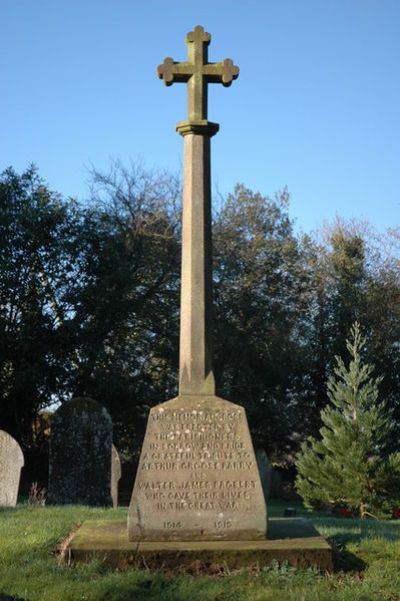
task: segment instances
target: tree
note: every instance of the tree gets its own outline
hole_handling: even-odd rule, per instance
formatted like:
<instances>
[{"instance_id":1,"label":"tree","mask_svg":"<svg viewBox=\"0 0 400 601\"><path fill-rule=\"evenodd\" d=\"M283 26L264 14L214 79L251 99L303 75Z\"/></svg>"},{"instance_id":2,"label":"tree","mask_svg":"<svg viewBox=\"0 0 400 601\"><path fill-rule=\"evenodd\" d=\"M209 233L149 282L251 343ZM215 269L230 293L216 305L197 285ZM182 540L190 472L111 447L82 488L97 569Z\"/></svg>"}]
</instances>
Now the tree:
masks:
<instances>
[{"instance_id":1,"label":"tree","mask_svg":"<svg viewBox=\"0 0 400 601\"><path fill-rule=\"evenodd\" d=\"M330 404L321 411L323 426L320 430L320 440L310 437L303 443L296 465L298 473L296 481L298 492L303 498L307 507L312 508L323 505L337 506L342 505L359 512L361 519L372 514L378 515L387 512L399 502L400 494L398 488L400 477L400 453L389 454L388 450L393 426L392 412L387 410L384 402L378 402L380 378L372 378L373 366L362 361L362 353L366 345L366 340L361 334L357 321L351 329L350 338L346 343L351 359L347 368L341 358L336 357L336 366L333 375L329 378L327 388Z\"/></svg>"},{"instance_id":2,"label":"tree","mask_svg":"<svg viewBox=\"0 0 400 601\"><path fill-rule=\"evenodd\" d=\"M400 336L400 288L398 251L387 235L379 235L369 223L336 219L332 225L325 224L323 231L311 237L305 236L302 244L305 267L308 274L308 308L302 330L306 333L307 342L304 346L303 373L297 383L296 390L307 392L300 410L305 431L315 436L320 426L320 412L326 402L326 382L334 367L335 355L343 356L346 351L346 338L352 324L356 320L364 324L367 341L364 351L364 358L374 364L378 372L385 376L380 387L381 393L394 413L395 420L400 424L400 355L398 351ZM398 434L393 431L393 449L397 446Z\"/></svg>"},{"instance_id":3,"label":"tree","mask_svg":"<svg viewBox=\"0 0 400 601\"><path fill-rule=\"evenodd\" d=\"M140 442L149 407L176 395L179 346L180 182L164 172L147 171L137 163L127 168L115 161L106 173L93 170L90 198L81 204L50 190L32 166L20 175L8 168L0 177L0 424L25 446L38 445L38 438L32 435L32 424L39 412L77 395L91 396L107 407L112 417L119 450L133 450ZM386 376L380 389L400 424L400 287L398 258L371 253L372 240L364 230L339 220L331 230L324 246L307 236L295 236L289 213L289 195L285 189L271 199L238 184L214 216L213 233L214 251L215 373L220 394L246 407L256 445L267 449L269 454L292 463L303 436L318 433L327 377L333 370L333 356L342 354L349 325L357 318L368 327L368 343L363 351ZM398 437L392 435L392 446L396 448Z\"/></svg>"},{"instance_id":4,"label":"tree","mask_svg":"<svg viewBox=\"0 0 400 601\"><path fill-rule=\"evenodd\" d=\"M302 342L304 338L299 317L304 310L304 273L302 256L288 212L289 196L286 189L271 199L238 184L233 193L229 194L221 210L215 219L213 229L214 259L215 364L218 388L225 397L246 407L255 442L270 453L284 448L294 427L293 420L297 398L294 384L297 372L301 370Z\"/></svg>"},{"instance_id":5,"label":"tree","mask_svg":"<svg viewBox=\"0 0 400 601\"><path fill-rule=\"evenodd\" d=\"M367 271L366 244L360 229L337 218L332 226L325 225L322 242L306 237L304 241L305 257L309 275L309 308L306 319L308 323L306 352L308 356L307 366L305 370L308 380L308 397L305 412L309 414L309 422L315 434L319 425L319 413L325 402L325 390L327 377L333 370L335 356L344 354L346 347L346 336L355 320L365 322L366 300L369 278Z\"/></svg>"},{"instance_id":6,"label":"tree","mask_svg":"<svg viewBox=\"0 0 400 601\"><path fill-rule=\"evenodd\" d=\"M52 395L61 391L64 371L61 348L61 325L68 310L66 294L79 278L74 259L74 241L79 227L79 217L75 203L63 200L60 195L50 190L39 177L35 167L31 166L20 176L11 168L4 171L0 177L0 386L1 409L0 425L22 441L31 435L32 422L39 410L48 406L52 401Z\"/></svg>"},{"instance_id":7,"label":"tree","mask_svg":"<svg viewBox=\"0 0 400 601\"><path fill-rule=\"evenodd\" d=\"M91 210L87 217L85 263L86 285L75 300L76 311L74 321L79 328L81 367L71 383L75 394L91 396L107 407L113 419L119 449L136 448L140 445L149 407L175 396L177 389L177 375L179 324L179 242L180 208L177 200L180 195L180 183L169 174L147 171L140 165L134 164L128 169L114 161L107 172L92 171Z\"/></svg>"},{"instance_id":8,"label":"tree","mask_svg":"<svg viewBox=\"0 0 400 601\"><path fill-rule=\"evenodd\" d=\"M136 167L128 172L117 164L107 174L93 173L92 202L81 205L50 190L32 166L20 175L8 168L0 178L0 425L22 442L25 450L35 442L32 426L40 411L78 395L92 396L108 408L116 425L115 432L133 445L141 442L132 434L132 429L142 429L144 421L137 418L147 413L148 406L172 396L176 388L179 246L176 233L179 212L173 204L179 189L174 179ZM120 449L126 448L121 439L117 439ZM125 427L131 430L124 436Z\"/></svg>"}]
</instances>

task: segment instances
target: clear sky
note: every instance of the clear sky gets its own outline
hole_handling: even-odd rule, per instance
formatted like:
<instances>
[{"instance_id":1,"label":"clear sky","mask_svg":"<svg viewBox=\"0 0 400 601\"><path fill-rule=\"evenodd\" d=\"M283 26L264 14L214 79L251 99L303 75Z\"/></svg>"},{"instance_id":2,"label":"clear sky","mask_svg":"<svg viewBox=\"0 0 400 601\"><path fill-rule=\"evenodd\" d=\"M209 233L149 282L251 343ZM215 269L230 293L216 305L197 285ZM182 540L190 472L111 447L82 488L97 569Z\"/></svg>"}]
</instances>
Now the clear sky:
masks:
<instances>
[{"instance_id":1,"label":"clear sky","mask_svg":"<svg viewBox=\"0 0 400 601\"><path fill-rule=\"evenodd\" d=\"M0 170L12 164L19 172L33 161L53 189L84 200L87 193L87 167L106 168L111 158L119 158L125 163L140 158L147 166L182 171L183 139L175 133L175 123L186 118L186 86L178 83L168 88L156 77L156 67L168 55L177 60L186 60L185 34L199 23L213 35L208 55L213 62L229 57L241 68L239 79L229 88L214 84L209 91L209 119L221 124L220 132L213 140L213 184L225 195L238 181L269 196L286 185L291 195L291 215L306 232L338 214L346 218L366 219L381 230L399 224L400 200L400 0L0 0L0 50L1 78L0 111Z\"/></svg>"}]
</instances>

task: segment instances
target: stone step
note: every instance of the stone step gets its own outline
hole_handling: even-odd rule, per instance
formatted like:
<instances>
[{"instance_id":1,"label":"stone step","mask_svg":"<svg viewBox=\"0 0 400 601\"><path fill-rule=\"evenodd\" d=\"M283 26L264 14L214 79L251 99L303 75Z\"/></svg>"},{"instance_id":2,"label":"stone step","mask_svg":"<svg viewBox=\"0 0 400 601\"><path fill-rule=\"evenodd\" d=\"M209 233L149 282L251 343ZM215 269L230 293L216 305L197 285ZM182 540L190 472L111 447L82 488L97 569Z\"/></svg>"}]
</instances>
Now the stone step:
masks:
<instances>
[{"instance_id":1,"label":"stone step","mask_svg":"<svg viewBox=\"0 0 400 601\"><path fill-rule=\"evenodd\" d=\"M91 561L95 557L106 565L120 569L132 567L149 569L197 573L207 573L267 565L274 561L287 562L292 566L304 568L314 566L322 570L332 571L333 567L332 549L325 538L321 537L310 522L302 518L291 519L279 518L270 518L269 523L270 538L266 540L244 541L155 541L133 542L128 541L126 521L100 520L84 522L69 543L64 554L64 561L69 564Z\"/></svg>"}]
</instances>

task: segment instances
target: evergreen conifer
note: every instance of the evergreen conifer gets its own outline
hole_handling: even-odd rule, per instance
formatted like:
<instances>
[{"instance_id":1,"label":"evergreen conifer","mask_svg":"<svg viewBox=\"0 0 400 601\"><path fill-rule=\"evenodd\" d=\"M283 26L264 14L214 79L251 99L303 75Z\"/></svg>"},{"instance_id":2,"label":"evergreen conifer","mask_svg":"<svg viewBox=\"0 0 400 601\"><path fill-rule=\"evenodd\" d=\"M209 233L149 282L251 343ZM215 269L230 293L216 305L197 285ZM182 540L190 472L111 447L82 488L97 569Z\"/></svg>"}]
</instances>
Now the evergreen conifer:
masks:
<instances>
[{"instance_id":1,"label":"evergreen conifer","mask_svg":"<svg viewBox=\"0 0 400 601\"><path fill-rule=\"evenodd\" d=\"M369 515L381 516L390 514L393 508L399 505L400 495L400 453L389 454L388 449L394 425L392 415L383 402L378 402L378 388L382 378L372 376L373 366L362 362L361 354L367 342L360 332L360 325L356 322L351 329L351 334L346 344L351 358L347 368L341 358L336 357L336 367L327 384L327 391L330 402L321 412L323 426L320 430L320 441L310 436L303 444L297 460L297 472L296 486L307 507L314 508L323 506L344 507L364 518Z\"/></svg>"}]
</instances>

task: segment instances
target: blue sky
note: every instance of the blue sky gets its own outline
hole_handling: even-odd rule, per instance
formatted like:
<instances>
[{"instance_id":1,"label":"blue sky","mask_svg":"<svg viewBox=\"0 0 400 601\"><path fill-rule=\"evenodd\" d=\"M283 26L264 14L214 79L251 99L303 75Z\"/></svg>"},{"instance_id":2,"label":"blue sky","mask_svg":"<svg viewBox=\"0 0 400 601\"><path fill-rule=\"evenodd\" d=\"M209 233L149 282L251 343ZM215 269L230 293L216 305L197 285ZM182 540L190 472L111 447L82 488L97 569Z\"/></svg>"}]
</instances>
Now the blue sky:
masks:
<instances>
[{"instance_id":1,"label":"blue sky","mask_svg":"<svg viewBox=\"0 0 400 601\"><path fill-rule=\"evenodd\" d=\"M338 214L346 218L367 219L381 231L399 224L400 198L400 72L400 0L204 0L195 2L167 0L0 0L1 35L0 44L2 91L0 97L0 169L11 165L21 172L32 160L53 189L83 199L87 196L88 166L105 169L112 157L127 162L140 159L149 167L165 168L177 173L182 169L183 151L182 138L175 133L175 123L186 118L186 89L181 83L168 88L156 77L156 67L168 55L177 60L186 60L185 33L200 23L212 34L209 59L216 62L230 56L242 71L230 88L212 85L209 94L209 119L220 123L220 132L213 140L213 185L224 195L238 182L269 196L286 185L291 195L291 215L306 232Z\"/></svg>"}]
</instances>

